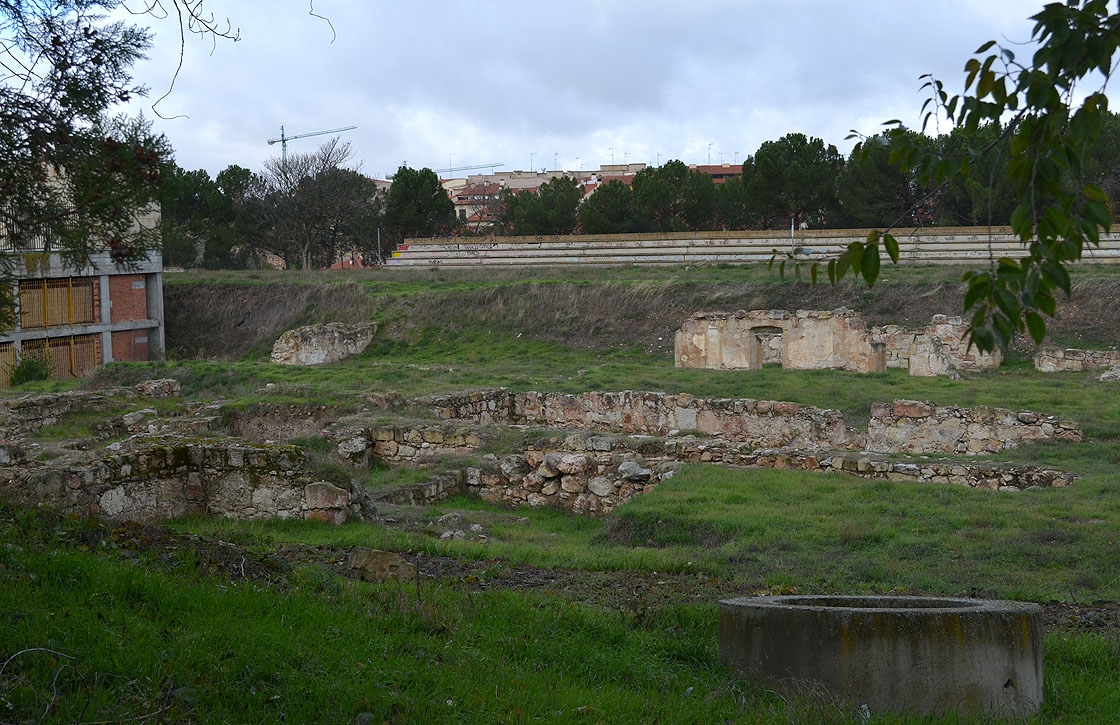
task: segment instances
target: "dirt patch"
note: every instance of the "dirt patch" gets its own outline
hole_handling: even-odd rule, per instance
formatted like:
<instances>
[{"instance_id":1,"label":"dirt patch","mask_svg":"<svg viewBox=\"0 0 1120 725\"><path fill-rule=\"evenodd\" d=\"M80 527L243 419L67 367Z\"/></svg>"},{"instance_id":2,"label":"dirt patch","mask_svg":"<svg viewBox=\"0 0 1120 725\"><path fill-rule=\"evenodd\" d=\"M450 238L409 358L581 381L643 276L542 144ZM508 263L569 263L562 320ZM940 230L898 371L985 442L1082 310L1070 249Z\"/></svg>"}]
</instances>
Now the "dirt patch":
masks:
<instances>
[{"instance_id":1,"label":"dirt patch","mask_svg":"<svg viewBox=\"0 0 1120 725\"><path fill-rule=\"evenodd\" d=\"M368 322L377 300L355 283L326 285L294 284L231 285L213 284L183 285L164 285L164 301L169 351L176 357L234 360L252 353L267 356L274 342L283 332L302 325L330 322L356 323Z\"/></svg>"},{"instance_id":2,"label":"dirt patch","mask_svg":"<svg viewBox=\"0 0 1120 725\"><path fill-rule=\"evenodd\" d=\"M463 559L414 553L404 555L419 571L421 587L435 583L466 587L476 591L499 589L542 592L619 612L639 626L656 624L662 608L701 603L713 604L725 598L775 593L754 582L723 579L702 573L674 572L593 571L555 567L540 567L510 563L501 559ZM189 567L198 573L234 582L253 583L283 590L299 585L301 575L310 567L345 577L347 550L336 547L281 544L259 551L220 540L177 532L158 525L126 524L117 526L91 521L79 521L41 510L31 515L55 538L51 545L93 551L124 560L142 560L168 570ZM1120 632L1120 604L1111 601L1086 604L1052 602L1043 604L1043 620L1046 630ZM438 528L424 523L420 510L395 524L405 528L427 527L434 536ZM916 590L905 594L927 595Z\"/></svg>"}]
</instances>

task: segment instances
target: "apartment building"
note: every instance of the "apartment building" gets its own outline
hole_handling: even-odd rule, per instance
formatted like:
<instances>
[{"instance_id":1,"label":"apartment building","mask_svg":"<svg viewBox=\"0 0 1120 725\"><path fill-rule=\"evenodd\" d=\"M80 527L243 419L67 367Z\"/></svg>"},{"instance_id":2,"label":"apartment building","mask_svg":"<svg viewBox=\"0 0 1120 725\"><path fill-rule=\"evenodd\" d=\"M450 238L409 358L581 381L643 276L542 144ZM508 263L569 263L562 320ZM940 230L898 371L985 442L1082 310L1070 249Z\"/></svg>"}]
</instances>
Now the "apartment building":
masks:
<instances>
[{"instance_id":1,"label":"apartment building","mask_svg":"<svg viewBox=\"0 0 1120 725\"><path fill-rule=\"evenodd\" d=\"M162 288L162 259L157 251L148 259L124 266L114 262L108 250L93 256L88 265L80 268L67 265L56 251L0 249L0 253L10 255L13 261L13 275L9 292L14 305L14 325L0 332L0 388L8 388L12 371L24 356L33 355L49 360L55 378L83 376L110 362L161 359L165 348L165 329ZM147 227L159 225L159 211L154 209L140 216L139 223Z\"/></svg>"}]
</instances>

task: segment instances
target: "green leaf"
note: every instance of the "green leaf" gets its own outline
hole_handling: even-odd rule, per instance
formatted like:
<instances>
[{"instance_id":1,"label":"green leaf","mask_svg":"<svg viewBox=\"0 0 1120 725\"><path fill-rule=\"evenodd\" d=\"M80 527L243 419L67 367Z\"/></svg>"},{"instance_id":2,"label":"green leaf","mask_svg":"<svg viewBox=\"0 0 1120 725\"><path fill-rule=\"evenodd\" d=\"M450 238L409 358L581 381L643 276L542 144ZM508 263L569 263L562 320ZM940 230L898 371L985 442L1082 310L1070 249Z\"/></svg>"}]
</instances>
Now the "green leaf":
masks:
<instances>
[{"instance_id":1,"label":"green leaf","mask_svg":"<svg viewBox=\"0 0 1120 725\"><path fill-rule=\"evenodd\" d=\"M864 244L860 242L853 242L848 245L847 254L849 255L851 268L854 272L858 272L862 270L862 256L864 249Z\"/></svg>"},{"instance_id":2,"label":"green leaf","mask_svg":"<svg viewBox=\"0 0 1120 725\"><path fill-rule=\"evenodd\" d=\"M978 326L974 324L969 333L969 347L976 347L979 352L984 353L990 353L995 347L995 338L990 329L982 326Z\"/></svg>"},{"instance_id":3,"label":"green leaf","mask_svg":"<svg viewBox=\"0 0 1120 725\"><path fill-rule=\"evenodd\" d=\"M1032 339L1037 344L1041 344L1045 338L1046 330L1046 322L1037 312L1028 312L1026 315L1026 324Z\"/></svg>"},{"instance_id":4,"label":"green leaf","mask_svg":"<svg viewBox=\"0 0 1120 725\"><path fill-rule=\"evenodd\" d=\"M1083 208L1083 212L1088 220L1098 227L1108 228L1111 223L1111 214L1106 203L1096 200L1091 199L1086 201Z\"/></svg>"},{"instance_id":5,"label":"green leaf","mask_svg":"<svg viewBox=\"0 0 1120 725\"><path fill-rule=\"evenodd\" d=\"M1033 222L1030 209L1026 203L1021 203L1013 210L1010 221L1013 232L1018 236L1021 241L1025 241L1029 239L1033 236Z\"/></svg>"},{"instance_id":6,"label":"green leaf","mask_svg":"<svg viewBox=\"0 0 1120 725\"><path fill-rule=\"evenodd\" d=\"M1057 287L1063 291L1068 296L1070 295L1071 285L1069 274L1065 268L1059 263L1049 263L1042 265L1041 270L1044 276L1052 285Z\"/></svg>"},{"instance_id":7,"label":"green leaf","mask_svg":"<svg viewBox=\"0 0 1120 725\"><path fill-rule=\"evenodd\" d=\"M1108 195L1098 186L1092 184L1083 186L1083 192L1086 197L1092 200L1107 203L1109 199Z\"/></svg>"},{"instance_id":8,"label":"green leaf","mask_svg":"<svg viewBox=\"0 0 1120 725\"><path fill-rule=\"evenodd\" d=\"M887 234L883 236L884 247L889 257L893 263L897 264L899 259L899 245L894 236L890 234Z\"/></svg>"},{"instance_id":9,"label":"green leaf","mask_svg":"<svg viewBox=\"0 0 1120 725\"><path fill-rule=\"evenodd\" d=\"M877 280L881 265L878 244L868 244L864 249L861 256L861 272L864 279L868 286L873 286Z\"/></svg>"},{"instance_id":10,"label":"green leaf","mask_svg":"<svg viewBox=\"0 0 1120 725\"><path fill-rule=\"evenodd\" d=\"M1022 275L1022 271L1017 261L1011 258L1003 257L998 260L996 274L1001 280L1019 280Z\"/></svg>"},{"instance_id":11,"label":"green leaf","mask_svg":"<svg viewBox=\"0 0 1120 725\"><path fill-rule=\"evenodd\" d=\"M964 298L964 310L972 309L980 300L985 299L991 294L991 285L987 278L975 278L968 280L969 285Z\"/></svg>"},{"instance_id":12,"label":"green leaf","mask_svg":"<svg viewBox=\"0 0 1120 725\"><path fill-rule=\"evenodd\" d=\"M1049 316L1053 316L1056 311L1056 301L1052 294L1048 288L1042 287L1036 293L1033 300L1038 310Z\"/></svg>"},{"instance_id":13,"label":"green leaf","mask_svg":"<svg viewBox=\"0 0 1120 725\"><path fill-rule=\"evenodd\" d=\"M846 251L839 256L836 261L836 280L843 279L850 267L851 263L851 257L850 253Z\"/></svg>"},{"instance_id":14,"label":"green leaf","mask_svg":"<svg viewBox=\"0 0 1120 725\"><path fill-rule=\"evenodd\" d=\"M1002 287L996 286L994 289L994 296L996 305L1006 318L1009 325L1012 324L1017 328L1021 316L1020 305L1018 299L1013 293ZM994 320L999 318L998 314Z\"/></svg>"}]
</instances>

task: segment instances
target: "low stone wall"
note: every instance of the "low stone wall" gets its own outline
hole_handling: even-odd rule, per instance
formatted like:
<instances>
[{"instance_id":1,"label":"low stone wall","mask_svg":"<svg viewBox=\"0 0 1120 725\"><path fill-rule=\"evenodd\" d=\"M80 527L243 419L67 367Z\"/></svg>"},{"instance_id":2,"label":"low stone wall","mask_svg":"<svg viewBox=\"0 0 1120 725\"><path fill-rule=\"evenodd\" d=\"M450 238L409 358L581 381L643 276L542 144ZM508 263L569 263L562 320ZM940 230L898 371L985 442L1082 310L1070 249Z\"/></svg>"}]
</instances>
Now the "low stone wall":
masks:
<instances>
[{"instance_id":1,"label":"low stone wall","mask_svg":"<svg viewBox=\"0 0 1120 725\"><path fill-rule=\"evenodd\" d=\"M1042 440L1082 440L1083 434L1075 423L1031 412L985 407L969 408L939 407L924 401L900 401L874 404L866 434L848 427L841 413L788 403L745 399L705 399L683 394L637 392L566 394L516 393L500 389L423 399L444 419L458 419L572 429L587 429L663 436L675 432L695 432L749 444L752 448L789 448L799 450L866 450L877 453L958 454L974 455L992 453Z\"/></svg>"},{"instance_id":2,"label":"low stone wall","mask_svg":"<svg viewBox=\"0 0 1120 725\"><path fill-rule=\"evenodd\" d=\"M334 443L336 454L354 465L367 465L376 459L391 463L417 464L452 455L474 452L484 441L475 426L440 424L362 425L340 423L324 429L323 435Z\"/></svg>"},{"instance_id":3,"label":"low stone wall","mask_svg":"<svg viewBox=\"0 0 1120 725\"><path fill-rule=\"evenodd\" d=\"M1107 370L1120 364L1120 350L1087 350L1067 348L1044 347L1040 349L1033 358L1034 367L1041 372L1062 372L1067 371L1074 372Z\"/></svg>"},{"instance_id":4,"label":"low stone wall","mask_svg":"<svg viewBox=\"0 0 1120 725\"><path fill-rule=\"evenodd\" d=\"M67 513L107 519L149 521L195 514L208 514L247 519L291 518L319 519L341 524L350 516L368 515L362 492L352 493L325 482L315 481L305 469L305 455L295 446L260 446L237 443L168 439L136 443L134 449L90 461L0 470L0 489L9 500L29 504L48 503Z\"/></svg>"},{"instance_id":5,"label":"low stone wall","mask_svg":"<svg viewBox=\"0 0 1120 725\"><path fill-rule=\"evenodd\" d=\"M76 412L106 410L113 406L113 397L142 398L149 399L180 396L180 384L174 379L144 381L130 388L118 388L101 391L69 391L57 393L36 394L0 401L0 426L4 426L1 438L10 438L19 430L35 432L45 426L56 424L65 416Z\"/></svg>"},{"instance_id":6,"label":"low stone wall","mask_svg":"<svg viewBox=\"0 0 1120 725\"><path fill-rule=\"evenodd\" d=\"M435 474L428 482L395 488L376 493L372 500L379 504L384 503L405 506L422 506L431 505L463 492L466 475L466 469L462 469L452 472Z\"/></svg>"},{"instance_id":7,"label":"low stone wall","mask_svg":"<svg viewBox=\"0 0 1120 725\"><path fill-rule=\"evenodd\" d=\"M645 492L676 466L666 458L660 440L590 435L585 433L560 436L544 436L522 450L501 456L487 455L483 466L464 467L457 473L439 473L425 483L378 493L374 500L401 505L430 504L461 492L472 493L490 501L507 505L547 506L577 514L604 514L635 495ZM365 465L376 459L392 465L424 465L452 455L474 453L483 440L483 433L467 425L444 425L358 426L339 426L323 432L335 445L336 454L351 464ZM646 451L661 459L653 468L646 468Z\"/></svg>"},{"instance_id":8,"label":"low stone wall","mask_svg":"<svg viewBox=\"0 0 1120 725\"><path fill-rule=\"evenodd\" d=\"M614 393L591 392L578 395L533 392L515 393L500 389L423 399L444 419L466 419L486 423L500 423L582 430L586 429L655 435L692 431L750 443L757 447L783 447L843 449L864 447L866 440L864 434L847 427L840 411L821 409L789 402L759 401L748 399L706 399L684 394L630 391Z\"/></svg>"},{"instance_id":9,"label":"low stone wall","mask_svg":"<svg viewBox=\"0 0 1120 725\"><path fill-rule=\"evenodd\" d=\"M927 401L902 401L873 404L868 428L868 451L877 453L958 454L974 455L991 453L1043 440L1081 441L1084 435L1076 424L1050 416L1044 416L1028 411L1017 411L987 407L964 408L935 406Z\"/></svg>"},{"instance_id":10,"label":"low stone wall","mask_svg":"<svg viewBox=\"0 0 1120 725\"><path fill-rule=\"evenodd\" d=\"M427 482L380 492L375 501L399 505L430 505L460 493L469 493L504 506L550 507L581 515L605 515L632 497L652 490L658 483L673 476L681 462L843 473L857 478L958 485L987 490L1011 491L1071 485L1078 476L1056 469L998 463L942 460L899 462L862 454L836 454L784 449L760 450L745 444L690 436L655 442L626 440L603 437L570 436L554 440L555 447L502 456L488 456L485 464L437 474ZM633 452L635 446L647 452L646 456Z\"/></svg>"},{"instance_id":11,"label":"low stone wall","mask_svg":"<svg viewBox=\"0 0 1120 725\"><path fill-rule=\"evenodd\" d=\"M782 450L759 450L720 441L686 437L666 441L666 454L682 462L704 463L827 472L834 471L862 478L952 484L990 490L1019 490L1048 487L1065 487L1077 480L1078 476L1058 469L990 462L927 460L916 462L899 462L861 454L821 454L817 452Z\"/></svg>"},{"instance_id":12,"label":"low stone wall","mask_svg":"<svg viewBox=\"0 0 1120 725\"><path fill-rule=\"evenodd\" d=\"M841 413L789 402L759 401L748 399L704 399L685 394L676 394L625 391L618 393L586 393L581 395L522 393L514 395L515 421L526 425L578 429L611 430L654 435L693 431L707 435L719 434L730 440L746 442L757 447L784 447L841 449L862 447L865 440L861 433L847 427Z\"/></svg>"},{"instance_id":13,"label":"low stone wall","mask_svg":"<svg viewBox=\"0 0 1120 725\"><path fill-rule=\"evenodd\" d=\"M467 468L464 490L494 503L510 506L553 507L576 515L605 515L632 497L652 490L663 477L668 477L673 469L672 465L647 468L644 459L611 452L557 452L527 451L500 457L482 468Z\"/></svg>"},{"instance_id":14,"label":"low stone wall","mask_svg":"<svg viewBox=\"0 0 1120 725\"><path fill-rule=\"evenodd\" d=\"M434 410L442 420L473 420L483 424L516 424L517 415L514 409L515 397L506 387L429 396L418 399L416 402Z\"/></svg>"}]
</instances>

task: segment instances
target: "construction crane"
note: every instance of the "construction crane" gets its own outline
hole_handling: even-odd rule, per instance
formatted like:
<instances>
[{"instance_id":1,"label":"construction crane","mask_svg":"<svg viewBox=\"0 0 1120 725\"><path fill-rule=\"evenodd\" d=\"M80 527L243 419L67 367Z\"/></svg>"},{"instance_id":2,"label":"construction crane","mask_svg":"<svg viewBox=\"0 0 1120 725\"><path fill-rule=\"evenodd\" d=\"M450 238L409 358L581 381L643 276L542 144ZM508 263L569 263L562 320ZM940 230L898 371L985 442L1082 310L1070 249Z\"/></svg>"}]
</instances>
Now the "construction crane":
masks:
<instances>
[{"instance_id":1,"label":"construction crane","mask_svg":"<svg viewBox=\"0 0 1120 725\"><path fill-rule=\"evenodd\" d=\"M282 162L286 167L286 146L288 141L309 137L331 134L356 129L356 126L350 126L334 129L307 133L291 136L286 136L284 126L281 126L281 135L277 138L273 138L266 140L269 145L280 143L282 147Z\"/></svg>"}]
</instances>

